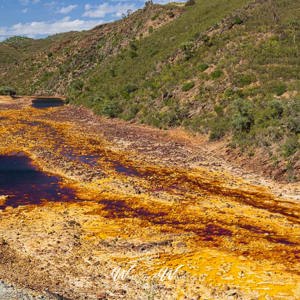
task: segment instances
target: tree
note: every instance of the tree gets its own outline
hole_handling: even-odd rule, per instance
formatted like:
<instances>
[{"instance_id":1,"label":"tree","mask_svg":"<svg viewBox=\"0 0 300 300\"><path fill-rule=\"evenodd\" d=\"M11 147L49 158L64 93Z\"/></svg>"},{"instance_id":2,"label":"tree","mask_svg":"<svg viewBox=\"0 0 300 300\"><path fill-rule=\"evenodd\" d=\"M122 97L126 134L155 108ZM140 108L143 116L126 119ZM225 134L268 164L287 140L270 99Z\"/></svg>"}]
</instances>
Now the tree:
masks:
<instances>
[{"instance_id":1,"label":"tree","mask_svg":"<svg viewBox=\"0 0 300 300\"><path fill-rule=\"evenodd\" d=\"M145 6L146 8L152 6L153 4L153 2L154 1L150 0L145 2Z\"/></svg>"}]
</instances>

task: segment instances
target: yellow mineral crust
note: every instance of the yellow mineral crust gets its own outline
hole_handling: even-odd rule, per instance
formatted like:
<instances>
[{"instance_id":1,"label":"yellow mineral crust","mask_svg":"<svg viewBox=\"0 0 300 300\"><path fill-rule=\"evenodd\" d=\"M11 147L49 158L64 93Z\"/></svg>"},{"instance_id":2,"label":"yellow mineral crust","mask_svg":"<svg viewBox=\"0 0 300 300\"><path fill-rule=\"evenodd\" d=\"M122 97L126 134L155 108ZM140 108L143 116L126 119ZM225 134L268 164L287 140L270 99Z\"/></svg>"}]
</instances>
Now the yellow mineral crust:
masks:
<instances>
[{"instance_id":1,"label":"yellow mineral crust","mask_svg":"<svg viewBox=\"0 0 300 300\"><path fill-rule=\"evenodd\" d=\"M45 199L43 205L20 206L13 209L8 207L0 213L0 279L9 276L16 282L37 289L59 290L61 294L79 300L82 294L90 298L103 292L108 298L145 299L185 299L197 299L198 295L206 299L268 299L300 299L300 202L275 197L267 188L252 185L225 172L212 172L208 169L185 167L181 164L162 164L159 157L150 158L140 151L124 149L105 136L105 130L91 131L82 127L66 114L66 108L56 108L41 110L21 106L0 110L0 154L24 153L30 157L35 165L43 171L61 176L61 185L73 189L76 196L61 203L52 203ZM112 276L118 267L129 271L130 279L118 280ZM171 278L162 277L164 268L179 271ZM0 194L0 201L5 202L4 198ZM33 271L26 277L28 269ZM69 107L70 114L74 108Z\"/></svg>"}]
</instances>

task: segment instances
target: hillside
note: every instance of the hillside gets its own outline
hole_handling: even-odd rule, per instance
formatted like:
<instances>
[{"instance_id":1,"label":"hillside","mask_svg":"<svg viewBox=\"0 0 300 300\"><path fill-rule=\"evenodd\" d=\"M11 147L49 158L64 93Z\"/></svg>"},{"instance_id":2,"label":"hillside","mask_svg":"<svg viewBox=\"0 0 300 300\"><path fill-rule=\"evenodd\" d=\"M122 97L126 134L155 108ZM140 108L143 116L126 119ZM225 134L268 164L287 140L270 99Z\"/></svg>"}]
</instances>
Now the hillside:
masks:
<instances>
[{"instance_id":1,"label":"hillside","mask_svg":"<svg viewBox=\"0 0 300 300\"><path fill-rule=\"evenodd\" d=\"M211 141L221 140L228 144L229 155L233 160L241 156L251 164L256 164L272 177L294 181L300 178L300 147L299 143L300 127L300 4L291 0L234 0L226 1L218 0L204 1L198 0L195 5L183 7L174 4L165 6L149 5L118 22L99 26L90 31L61 34L43 40L13 39L0 44L0 85L10 85L16 87L21 94L59 94L67 96L71 103L85 105L100 114L148 124L162 128L168 128L182 126L190 131L208 135Z\"/></svg>"},{"instance_id":2,"label":"hillside","mask_svg":"<svg viewBox=\"0 0 300 300\"><path fill-rule=\"evenodd\" d=\"M182 10L180 6L166 5L168 6L151 5L128 16L119 21L112 23L100 25L90 31L76 32L72 32L51 36L45 39L36 40L20 37L14 37L7 40L0 44L0 85L8 85L17 86L19 93L32 94L32 93L45 94L65 94L68 86L77 78L84 77L85 72L94 68L97 64L101 64L110 57L119 53L121 49L126 48L133 39L140 39L149 34L149 30L160 27L179 16Z\"/></svg>"}]
</instances>

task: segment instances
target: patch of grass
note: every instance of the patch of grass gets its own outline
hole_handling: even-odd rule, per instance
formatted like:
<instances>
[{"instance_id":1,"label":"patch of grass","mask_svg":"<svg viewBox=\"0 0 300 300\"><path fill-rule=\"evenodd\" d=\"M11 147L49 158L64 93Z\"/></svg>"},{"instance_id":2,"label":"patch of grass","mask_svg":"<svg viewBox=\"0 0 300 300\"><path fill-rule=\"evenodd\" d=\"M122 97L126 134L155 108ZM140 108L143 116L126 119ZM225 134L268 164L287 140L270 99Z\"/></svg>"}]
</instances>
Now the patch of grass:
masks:
<instances>
[{"instance_id":1,"label":"patch of grass","mask_svg":"<svg viewBox=\"0 0 300 300\"><path fill-rule=\"evenodd\" d=\"M193 87L194 89L195 83L192 81L190 82L185 83L182 87L182 91L186 92L192 89Z\"/></svg>"}]
</instances>

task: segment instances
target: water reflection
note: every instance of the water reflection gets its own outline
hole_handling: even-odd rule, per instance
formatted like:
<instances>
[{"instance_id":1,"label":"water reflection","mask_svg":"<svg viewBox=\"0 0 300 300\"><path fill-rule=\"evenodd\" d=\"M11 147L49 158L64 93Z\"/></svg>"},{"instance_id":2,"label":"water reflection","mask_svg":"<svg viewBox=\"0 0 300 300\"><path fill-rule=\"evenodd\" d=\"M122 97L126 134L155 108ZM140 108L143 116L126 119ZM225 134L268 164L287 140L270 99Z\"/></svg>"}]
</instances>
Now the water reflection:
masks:
<instances>
[{"instance_id":1,"label":"water reflection","mask_svg":"<svg viewBox=\"0 0 300 300\"><path fill-rule=\"evenodd\" d=\"M46 108L62 106L66 103L61 99L59 98L37 98L32 100L32 107L41 109Z\"/></svg>"},{"instance_id":2,"label":"water reflection","mask_svg":"<svg viewBox=\"0 0 300 300\"><path fill-rule=\"evenodd\" d=\"M46 174L34 167L29 158L23 155L14 155L10 156L0 156L0 197L3 199L0 202L0 210L8 206L17 207L21 205L36 204L40 204L44 201L72 201L76 198L72 190L61 186L59 177L52 175Z\"/></svg>"}]
</instances>

